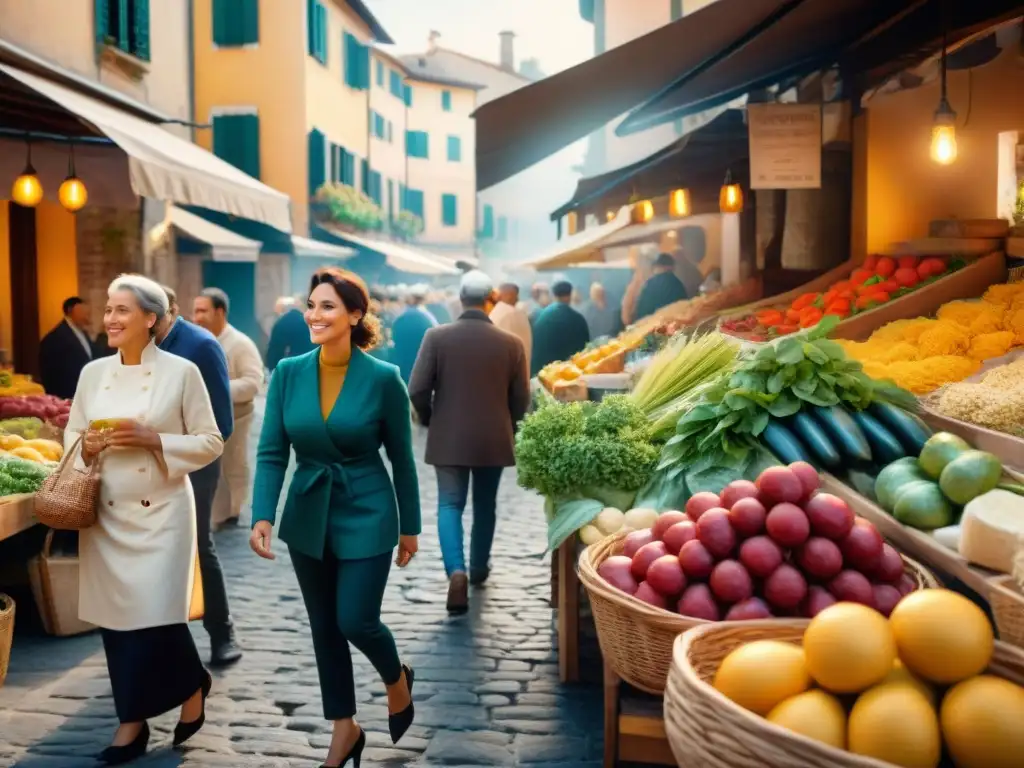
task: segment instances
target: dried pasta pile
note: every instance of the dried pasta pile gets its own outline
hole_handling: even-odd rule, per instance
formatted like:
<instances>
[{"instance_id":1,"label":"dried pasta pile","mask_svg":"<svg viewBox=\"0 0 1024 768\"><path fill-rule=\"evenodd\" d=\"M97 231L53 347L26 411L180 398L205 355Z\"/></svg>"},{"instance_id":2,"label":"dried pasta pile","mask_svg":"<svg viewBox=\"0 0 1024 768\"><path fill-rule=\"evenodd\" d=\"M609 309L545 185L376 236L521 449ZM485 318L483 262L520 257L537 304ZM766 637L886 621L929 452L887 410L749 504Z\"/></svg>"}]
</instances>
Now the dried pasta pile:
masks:
<instances>
[{"instance_id":1,"label":"dried pasta pile","mask_svg":"<svg viewBox=\"0 0 1024 768\"><path fill-rule=\"evenodd\" d=\"M1024 356L1011 363L992 369L983 376L979 382L961 382L946 386L929 398L929 405L943 415L1019 437L1024 437Z\"/></svg>"}]
</instances>

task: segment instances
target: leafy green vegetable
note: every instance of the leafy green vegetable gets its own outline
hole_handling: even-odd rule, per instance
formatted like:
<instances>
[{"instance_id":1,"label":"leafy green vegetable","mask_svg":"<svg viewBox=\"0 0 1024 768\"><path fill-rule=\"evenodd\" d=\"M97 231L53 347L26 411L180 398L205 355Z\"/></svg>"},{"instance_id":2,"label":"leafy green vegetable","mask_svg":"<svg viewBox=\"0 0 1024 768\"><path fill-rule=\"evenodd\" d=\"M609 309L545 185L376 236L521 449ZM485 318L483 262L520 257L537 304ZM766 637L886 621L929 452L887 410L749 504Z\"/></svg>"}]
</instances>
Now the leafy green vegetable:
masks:
<instances>
[{"instance_id":1,"label":"leafy green vegetable","mask_svg":"<svg viewBox=\"0 0 1024 768\"><path fill-rule=\"evenodd\" d=\"M14 457L0 456L0 496L30 493L35 493L51 471L48 467Z\"/></svg>"},{"instance_id":2,"label":"leafy green vegetable","mask_svg":"<svg viewBox=\"0 0 1024 768\"><path fill-rule=\"evenodd\" d=\"M605 506L602 502L594 499L578 499L560 503L555 506L554 515L548 526L548 542L549 550L554 550L579 529L593 521Z\"/></svg>"},{"instance_id":3,"label":"leafy green vegetable","mask_svg":"<svg viewBox=\"0 0 1024 768\"><path fill-rule=\"evenodd\" d=\"M626 395L611 395L597 403L545 404L525 419L515 439L518 482L523 487L535 490L557 502L612 491L635 492L647 482L657 462L658 450L651 441L651 428L644 414Z\"/></svg>"}]
</instances>

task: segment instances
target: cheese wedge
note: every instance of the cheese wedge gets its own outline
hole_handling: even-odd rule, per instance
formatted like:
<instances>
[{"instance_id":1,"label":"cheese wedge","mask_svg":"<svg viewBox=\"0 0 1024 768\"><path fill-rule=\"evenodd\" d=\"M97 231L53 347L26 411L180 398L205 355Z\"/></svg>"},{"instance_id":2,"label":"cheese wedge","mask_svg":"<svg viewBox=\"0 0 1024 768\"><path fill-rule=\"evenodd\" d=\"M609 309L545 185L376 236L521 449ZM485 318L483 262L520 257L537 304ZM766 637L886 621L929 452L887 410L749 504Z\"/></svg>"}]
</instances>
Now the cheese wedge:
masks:
<instances>
[{"instance_id":1,"label":"cheese wedge","mask_svg":"<svg viewBox=\"0 0 1024 768\"><path fill-rule=\"evenodd\" d=\"M1012 573L1016 554L1024 533L1024 497L1005 490L995 489L975 498L965 506L961 522L960 554L970 562L1004 574Z\"/></svg>"}]
</instances>

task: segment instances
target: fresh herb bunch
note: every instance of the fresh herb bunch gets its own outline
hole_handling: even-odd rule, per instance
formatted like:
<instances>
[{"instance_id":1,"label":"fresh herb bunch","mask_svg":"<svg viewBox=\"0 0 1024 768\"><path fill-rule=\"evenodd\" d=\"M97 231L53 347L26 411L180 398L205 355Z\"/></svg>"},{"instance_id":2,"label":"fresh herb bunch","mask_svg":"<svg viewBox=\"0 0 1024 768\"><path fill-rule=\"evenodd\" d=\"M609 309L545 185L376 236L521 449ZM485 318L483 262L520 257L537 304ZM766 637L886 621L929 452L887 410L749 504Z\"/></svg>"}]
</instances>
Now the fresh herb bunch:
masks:
<instances>
[{"instance_id":1,"label":"fresh herb bunch","mask_svg":"<svg viewBox=\"0 0 1024 768\"><path fill-rule=\"evenodd\" d=\"M522 487L535 490L554 501L590 496L600 489L634 492L648 481L658 461L658 449L652 444L649 424L642 411L625 395L609 395L599 403L581 402L568 404L554 403L544 405L525 419L516 437L516 457L518 482Z\"/></svg>"},{"instance_id":2,"label":"fresh herb bunch","mask_svg":"<svg viewBox=\"0 0 1024 768\"><path fill-rule=\"evenodd\" d=\"M860 363L847 357L841 345L825 338L840 320L828 315L818 325L804 333L791 336L742 354L733 372L723 376L705 392L700 401L679 419L675 435L665 445L658 468L671 478L685 471L688 486L703 485L699 478L704 473L718 474L718 470L743 474L759 451L757 438L768 425L770 417L783 418L794 415L806 404L817 406L843 405L860 411L876 400L883 400L908 409L917 408L914 396L889 382L877 382L865 374Z\"/></svg>"},{"instance_id":3,"label":"fresh herb bunch","mask_svg":"<svg viewBox=\"0 0 1024 768\"><path fill-rule=\"evenodd\" d=\"M0 496L28 493L35 493L50 473L49 468L13 457L0 457Z\"/></svg>"}]
</instances>

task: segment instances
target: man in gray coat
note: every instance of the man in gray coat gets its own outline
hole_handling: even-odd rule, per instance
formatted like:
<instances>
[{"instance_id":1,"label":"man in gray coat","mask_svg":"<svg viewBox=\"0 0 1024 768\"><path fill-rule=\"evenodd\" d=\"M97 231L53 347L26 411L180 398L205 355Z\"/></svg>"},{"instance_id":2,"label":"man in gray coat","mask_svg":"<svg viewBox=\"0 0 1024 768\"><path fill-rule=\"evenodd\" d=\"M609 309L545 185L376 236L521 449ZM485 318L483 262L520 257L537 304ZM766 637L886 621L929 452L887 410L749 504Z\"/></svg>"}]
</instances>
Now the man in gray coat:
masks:
<instances>
[{"instance_id":1,"label":"man in gray coat","mask_svg":"<svg viewBox=\"0 0 1024 768\"><path fill-rule=\"evenodd\" d=\"M492 281L486 274L474 269L463 276L459 292L463 311L455 322L430 329L425 336L409 382L409 396L422 424L428 428L426 462L435 467L438 484L438 529L445 569L449 579L447 609L454 614L468 609L468 584L483 585L489 574L489 563L496 523L496 496L504 467L514 466L514 437L517 424L523 417L530 401L528 364L521 340L493 325L488 316L494 302ZM470 541L470 562L467 574L463 541L463 516L471 482L473 494L473 524Z\"/></svg>"}]
</instances>

